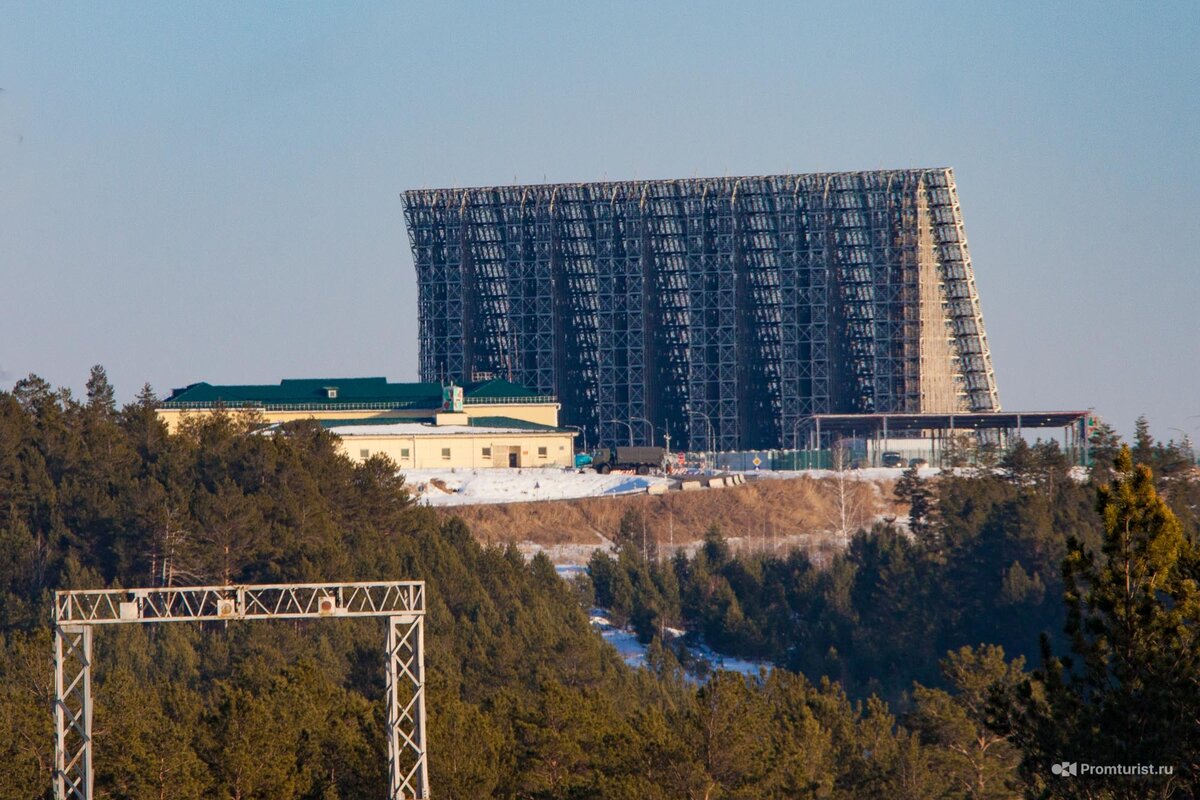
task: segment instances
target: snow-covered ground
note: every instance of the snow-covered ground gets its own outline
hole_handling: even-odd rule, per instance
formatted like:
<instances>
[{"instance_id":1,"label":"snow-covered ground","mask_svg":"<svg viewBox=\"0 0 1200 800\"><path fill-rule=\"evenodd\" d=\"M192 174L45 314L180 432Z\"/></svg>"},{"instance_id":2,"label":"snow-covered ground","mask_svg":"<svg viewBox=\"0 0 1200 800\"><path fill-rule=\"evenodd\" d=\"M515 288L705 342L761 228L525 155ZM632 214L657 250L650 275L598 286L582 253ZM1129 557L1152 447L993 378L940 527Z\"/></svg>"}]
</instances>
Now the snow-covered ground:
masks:
<instances>
[{"instance_id":1,"label":"snow-covered ground","mask_svg":"<svg viewBox=\"0 0 1200 800\"><path fill-rule=\"evenodd\" d=\"M555 570L559 576L568 579L587 574L588 570L587 566L583 564L573 563L567 564L555 564Z\"/></svg>"},{"instance_id":2,"label":"snow-covered ground","mask_svg":"<svg viewBox=\"0 0 1200 800\"><path fill-rule=\"evenodd\" d=\"M436 506L527 502L642 493L651 485L673 486L675 479L670 477L615 474L604 475L565 468L550 467L511 469L443 469L401 470L407 483L416 493L421 503ZM751 479L793 479L803 477L818 479L831 478L840 474L831 470L774 471L762 470L742 473ZM866 468L841 472L848 479L878 483L899 479L903 469ZM919 471L922 478L934 477L941 472L935 468L924 468Z\"/></svg>"},{"instance_id":3,"label":"snow-covered ground","mask_svg":"<svg viewBox=\"0 0 1200 800\"><path fill-rule=\"evenodd\" d=\"M815 479L833 478L843 474L847 479L876 482L898 480L904 472L905 468L891 468L873 467L869 468L847 470L841 473L832 470L818 469L791 471L748 471L743 473L749 478L770 479L790 479L804 477ZM933 478L943 474L970 477L986 472L988 468L976 467L965 467L949 468L925 467L918 470L918 476L922 479ZM1089 475L1088 468L1080 466L1069 467L1069 477L1080 482L1087 482ZM998 467L990 469L992 473L998 475L1006 475L1007 471Z\"/></svg>"},{"instance_id":4,"label":"snow-covered ground","mask_svg":"<svg viewBox=\"0 0 1200 800\"><path fill-rule=\"evenodd\" d=\"M841 476L853 480L877 482L899 479L904 472L904 468L871 467L867 468L847 470L840 472L828 469L760 471L745 472L745 476L760 479L792 479L804 477L815 479L826 479ZM925 467L918 470L919 477L923 479L935 477L941 473L941 469Z\"/></svg>"},{"instance_id":5,"label":"snow-covered ground","mask_svg":"<svg viewBox=\"0 0 1200 800\"><path fill-rule=\"evenodd\" d=\"M421 503L436 506L524 502L639 493L644 492L648 486L658 484L669 485L674 482L666 477L613 474L605 475L562 468L524 468L520 469L444 469L402 470L407 485L415 491Z\"/></svg>"},{"instance_id":6,"label":"snow-covered ground","mask_svg":"<svg viewBox=\"0 0 1200 800\"><path fill-rule=\"evenodd\" d=\"M593 609L590 618L592 626L599 631L603 639L614 647L627 665L634 667L644 667L646 663L646 654L647 646L640 643L632 629L614 627L611 622L604 614L602 610Z\"/></svg>"},{"instance_id":7,"label":"snow-covered ground","mask_svg":"<svg viewBox=\"0 0 1200 800\"><path fill-rule=\"evenodd\" d=\"M688 646L693 655L707 662L711 670L721 670L737 672L746 676L757 677L764 670L769 672L774 666L768 662L753 661L736 657L719 654L704 644Z\"/></svg>"},{"instance_id":8,"label":"snow-covered ground","mask_svg":"<svg viewBox=\"0 0 1200 800\"><path fill-rule=\"evenodd\" d=\"M632 629L615 627L602 609L593 609L590 616L591 625L599 631L603 639L614 647L627 665L634 667L645 667L647 646L640 643ZM751 661L719 654L703 644L688 644L687 647L692 656L706 663L709 670L724 670L737 672L747 676L757 677L761 670L769 670L773 667L768 663ZM679 640L685 636L685 632L677 629L666 628L667 638ZM696 679L696 675L690 675L691 679Z\"/></svg>"}]
</instances>

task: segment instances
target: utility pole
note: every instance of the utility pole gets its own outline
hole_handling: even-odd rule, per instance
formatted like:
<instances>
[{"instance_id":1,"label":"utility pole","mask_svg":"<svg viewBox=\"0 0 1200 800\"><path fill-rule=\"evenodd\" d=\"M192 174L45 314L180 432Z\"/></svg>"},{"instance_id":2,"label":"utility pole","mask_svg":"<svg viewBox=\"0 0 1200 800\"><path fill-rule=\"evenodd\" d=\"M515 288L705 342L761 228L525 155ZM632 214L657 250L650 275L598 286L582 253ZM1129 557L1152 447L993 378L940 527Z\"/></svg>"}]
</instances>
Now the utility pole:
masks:
<instances>
[{"instance_id":1,"label":"utility pole","mask_svg":"<svg viewBox=\"0 0 1200 800\"><path fill-rule=\"evenodd\" d=\"M671 550L672 556L674 555L673 536L673 510L668 504L669 520L669 549Z\"/></svg>"},{"instance_id":2,"label":"utility pole","mask_svg":"<svg viewBox=\"0 0 1200 800\"><path fill-rule=\"evenodd\" d=\"M648 558L647 549L647 537L646 514L646 506L648 502L648 494L647 499L643 501L642 518L642 553L644 562Z\"/></svg>"}]
</instances>

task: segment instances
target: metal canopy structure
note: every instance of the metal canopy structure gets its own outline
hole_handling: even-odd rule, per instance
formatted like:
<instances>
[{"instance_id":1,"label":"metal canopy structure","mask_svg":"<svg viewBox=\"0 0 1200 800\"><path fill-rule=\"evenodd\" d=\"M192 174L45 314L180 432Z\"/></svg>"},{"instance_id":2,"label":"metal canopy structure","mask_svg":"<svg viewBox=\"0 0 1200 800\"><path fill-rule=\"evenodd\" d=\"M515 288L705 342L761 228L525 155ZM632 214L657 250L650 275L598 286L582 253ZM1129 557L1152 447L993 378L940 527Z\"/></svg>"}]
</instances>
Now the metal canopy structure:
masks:
<instances>
[{"instance_id":1,"label":"metal canopy structure","mask_svg":"<svg viewBox=\"0 0 1200 800\"><path fill-rule=\"evenodd\" d=\"M728 450L799 446L800 424L813 414L857 413L990 412L1000 407L953 171L935 168L858 172L406 191L403 204L419 286L420 372L426 382L503 375L561 400L563 422L585 429L588 439L609 445L623 442L623 421L646 419L652 424L633 433L638 444L647 444L651 426L685 449Z\"/></svg>"},{"instance_id":2,"label":"metal canopy structure","mask_svg":"<svg viewBox=\"0 0 1200 800\"><path fill-rule=\"evenodd\" d=\"M1060 429L1063 433L1065 450L1080 463L1087 463L1090 411L1012 411L985 413L860 414L819 414L807 419L799 429L810 449L820 449L846 438L875 440L876 444L886 447L889 440L915 437L932 439L936 450L937 443L950 441L963 434L969 434L981 441L996 443L1010 442L1013 434L1020 438L1026 429Z\"/></svg>"},{"instance_id":3,"label":"metal canopy structure","mask_svg":"<svg viewBox=\"0 0 1200 800\"><path fill-rule=\"evenodd\" d=\"M1064 428L1082 423L1090 414L1086 411L1063 411L1041 412L1022 412L891 414L826 414L814 415L809 423L812 428L827 433L850 433L869 434L908 431L926 431L1021 430L1025 428Z\"/></svg>"},{"instance_id":4,"label":"metal canopy structure","mask_svg":"<svg viewBox=\"0 0 1200 800\"><path fill-rule=\"evenodd\" d=\"M386 654L388 785L387 800L423 800L429 797L426 739L424 652L425 587L423 582L355 582L347 583L292 584L58 591L55 598L55 700L54 704L55 742L54 796L56 800L92 800L94 796L92 748L92 698L93 630L96 625L244 620L387 617Z\"/></svg>"}]
</instances>

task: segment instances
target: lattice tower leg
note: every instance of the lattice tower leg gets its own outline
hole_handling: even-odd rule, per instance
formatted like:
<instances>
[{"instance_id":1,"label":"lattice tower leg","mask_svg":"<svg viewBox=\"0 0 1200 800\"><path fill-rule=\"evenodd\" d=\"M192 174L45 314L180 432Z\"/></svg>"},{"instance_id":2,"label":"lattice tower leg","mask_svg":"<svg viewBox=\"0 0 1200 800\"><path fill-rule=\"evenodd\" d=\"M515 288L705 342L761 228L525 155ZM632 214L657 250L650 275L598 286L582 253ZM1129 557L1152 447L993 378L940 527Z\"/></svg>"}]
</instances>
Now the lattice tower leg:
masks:
<instances>
[{"instance_id":1,"label":"lattice tower leg","mask_svg":"<svg viewBox=\"0 0 1200 800\"><path fill-rule=\"evenodd\" d=\"M424 656L424 633L423 616L393 616L388 618L387 651L387 738L389 765L389 800L424 800L429 797L425 703Z\"/></svg>"},{"instance_id":2,"label":"lattice tower leg","mask_svg":"<svg viewBox=\"0 0 1200 800\"><path fill-rule=\"evenodd\" d=\"M91 689L92 629L90 625L63 625L55 628L55 699L54 708L55 730L55 755L54 794L55 800L93 800L92 749L92 694Z\"/></svg>"}]
</instances>

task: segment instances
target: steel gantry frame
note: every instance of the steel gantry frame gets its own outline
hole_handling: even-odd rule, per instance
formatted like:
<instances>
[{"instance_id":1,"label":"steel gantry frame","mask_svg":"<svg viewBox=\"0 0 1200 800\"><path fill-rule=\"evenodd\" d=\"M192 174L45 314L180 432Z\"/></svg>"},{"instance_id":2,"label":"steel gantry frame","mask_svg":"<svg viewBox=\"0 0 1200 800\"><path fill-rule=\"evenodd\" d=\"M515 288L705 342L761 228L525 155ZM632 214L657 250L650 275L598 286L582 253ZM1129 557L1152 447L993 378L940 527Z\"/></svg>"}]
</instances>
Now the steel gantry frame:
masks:
<instances>
[{"instance_id":1,"label":"steel gantry frame","mask_svg":"<svg viewBox=\"0 0 1200 800\"><path fill-rule=\"evenodd\" d=\"M688 359L688 339L689 333L688 238L682 205L685 201L678 184L659 183L646 186L643 193L648 274L651 288L647 293L648 362L656 367L648 371L648 398L646 419L667 436L677 441L686 440L687 430L684 422L687 409L689 372Z\"/></svg>"},{"instance_id":2,"label":"steel gantry frame","mask_svg":"<svg viewBox=\"0 0 1200 800\"><path fill-rule=\"evenodd\" d=\"M425 587L424 582L357 582L58 591L55 597L54 626L55 700L55 763L52 788L56 800L92 800L94 796L92 748L92 700L93 630L95 626L183 621L190 622L243 620L387 617L386 680L388 773L388 800L422 800L429 797L425 702L424 643Z\"/></svg>"},{"instance_id":3,"label":"steel gantry frame","mask_svg":"<svg viewBox=\"0 0 1200 800\"><path fill-rule=\"evenodd\" d=\"M999 402L953 170L935 168L753 177L542 185L405 192L404 205L418 279L421 380L472 380L504 368L512 380L559 397L564 423L583 427L589 440L611 445L625 441L620 421L644 417L681 447L706 450L801 446L806 420L819 413L997 412ZM636 443L650 444L647 430L637 430Z\"/></svg>"}]
</instances>

